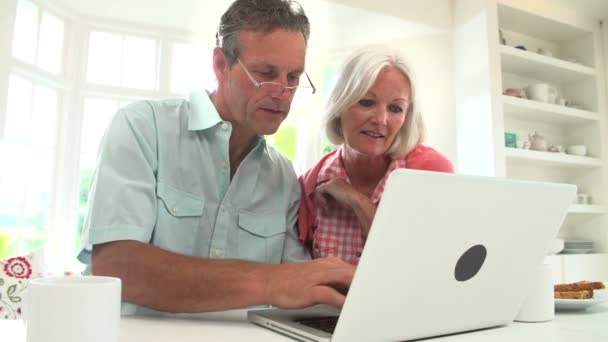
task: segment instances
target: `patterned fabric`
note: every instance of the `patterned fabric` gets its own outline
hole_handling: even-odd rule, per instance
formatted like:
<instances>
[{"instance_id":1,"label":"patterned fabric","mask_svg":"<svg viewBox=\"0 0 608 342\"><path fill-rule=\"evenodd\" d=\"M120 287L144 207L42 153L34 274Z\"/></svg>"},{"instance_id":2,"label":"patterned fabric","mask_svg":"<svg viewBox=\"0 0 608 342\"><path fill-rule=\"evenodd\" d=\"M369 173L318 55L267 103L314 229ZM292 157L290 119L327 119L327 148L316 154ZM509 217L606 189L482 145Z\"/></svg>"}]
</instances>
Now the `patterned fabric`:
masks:
<instances>
[{"instance_id":1,"label":"patterned fabric","mask_svg":"<svg viewBox=\"0 0 608 342\"><path fill-rule=\"evenodd\" d=\"M329 207L316 208L312 200L314 190L318 185L334 178L344 178L349 184L350 182L343 163L343 148L340 149L325 156L318 165L300 177L304 199L300 211L300 239L304 242L312 240L313 244L313 249L312 253L314 258L333 256L353 264L358 264L364 242L361 235L361 225L353 210L336 202L332 202ZM396 169L405 168L454 173L453 166L449 160L433 149L420 144L407 156L392 160L385 175L376 186L371 197L372 203L377 206L382 195L389 175Z\"/></svg>"},{"instance_id":2,"label":"patterned fabric","mask_svg":"<svg viewBox=\"0 0 608 342\"><path fill-rule=\"evenodd\" d=\"M338 203L334 201L327 207L317 208L317 212L318 224L313 242L313 258L333 256L338 257L347 262L354 264L358 264L361 253L364 243L361 233L361 225L353 210L349 207ZM350 185L350 181L343 164L343 148L338 153L327 159L320 171L318 178L318 185L335 178L344 178ZM385 175L377 185L372 194L372 204L377 205L384 190L387 179L391 172L399 168L405 168L407 162L403 159L394 159L389 165L388 169Z\"/></svg>"},{"instance_id":3,"label":"patterned fabric","mask_svg":"<svg viewBox=\"0 0 608 342\"><path fill-rule=\"evenodd\" d=\"M12 257L6 260L0 261L0 319L22 319L22 311L23 299L31 279L42 277L42 252L36 252L23 256Z\"/></svg>"}]
</instances>

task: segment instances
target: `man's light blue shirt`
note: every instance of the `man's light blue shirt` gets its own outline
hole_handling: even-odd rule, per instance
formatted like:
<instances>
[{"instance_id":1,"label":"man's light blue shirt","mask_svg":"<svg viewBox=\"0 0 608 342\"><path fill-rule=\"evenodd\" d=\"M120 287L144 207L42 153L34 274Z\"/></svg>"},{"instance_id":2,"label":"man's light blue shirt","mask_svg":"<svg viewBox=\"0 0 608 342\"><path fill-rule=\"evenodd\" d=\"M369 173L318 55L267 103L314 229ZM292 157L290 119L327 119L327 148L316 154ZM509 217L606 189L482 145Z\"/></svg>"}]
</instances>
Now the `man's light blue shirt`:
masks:
<instances>
[{"instance_id":1,"label":"man's light blue shirt","mask_svg":"<svg viewBox=\"0 0 608 342\"><path fill-rule=\"evenodd\" d=\"M98 158L97 168L91 185L88 216L84 227L80 260L90 265L91 245L118 240L139 240L179 254L203 258L248 260L256 262L275 263L306 260L310 258L306 248L299 243L296 224L300 198L300 187L291 163L259 137L255 146L241 163L231 181L230 174L229 141L232 130L231 123L222 120L206 92L194 92L189 99L137 102L119 110L106 133Z\"/></svg>"}]
</instances>

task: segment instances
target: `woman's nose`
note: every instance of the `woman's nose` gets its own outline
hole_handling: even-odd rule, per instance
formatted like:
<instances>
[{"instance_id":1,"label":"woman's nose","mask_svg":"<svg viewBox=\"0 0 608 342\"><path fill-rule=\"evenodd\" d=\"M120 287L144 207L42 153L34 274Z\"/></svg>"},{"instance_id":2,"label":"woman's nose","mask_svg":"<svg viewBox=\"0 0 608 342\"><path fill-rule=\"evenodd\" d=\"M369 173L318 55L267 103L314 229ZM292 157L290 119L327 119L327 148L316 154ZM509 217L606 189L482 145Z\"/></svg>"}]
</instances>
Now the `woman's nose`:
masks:
<instances>
[{"instance_id":1,"label":"woman's nose","mask_svg":"<svg viewBox=\"0 0 608 342\"><path fill-rule=\"evenodd\" d=\"M388 111L384 108L380 108L375 111L375 114L373 118L376 123L385 125L387 123L388 119Z\"/></svg>"}]
</instances>

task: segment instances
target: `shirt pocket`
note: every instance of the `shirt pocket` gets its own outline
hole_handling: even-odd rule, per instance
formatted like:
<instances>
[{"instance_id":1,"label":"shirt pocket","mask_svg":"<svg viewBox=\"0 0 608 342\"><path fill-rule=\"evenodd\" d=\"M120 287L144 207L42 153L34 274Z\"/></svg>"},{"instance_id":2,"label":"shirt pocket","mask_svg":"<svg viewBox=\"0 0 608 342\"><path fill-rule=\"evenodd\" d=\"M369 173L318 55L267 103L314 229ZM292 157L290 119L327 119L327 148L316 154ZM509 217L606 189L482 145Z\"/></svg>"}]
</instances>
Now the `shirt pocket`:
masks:
<instances>
[{"instance_id":1,"label":"shirt pocket","mask_svg":"<svg viewBox=\"0 0 608 342\"><path fill-rule=\"evenodd\" d=\"M176 253L189 255L193 255L195 243L197 239L197 232L200 225L204 210L205 203L203 198L190 193L179 190L164 183L158 181L157 190L157 221L153 237L153 244Z\"/></svg>"},{"instance_id":2,"label":"shirt pocket","mask_svg":"<svg viewBox=\"0 0 608 342\"><path fill-rule=\"evenodd\" d=\"M238 235L238 246L239 258L252 261L270 263L281 263L286 231L286 221L285 217L270 214L254 213L241 210L238 215L238 224L239 228Z\"/></svg>"}]
</instances>

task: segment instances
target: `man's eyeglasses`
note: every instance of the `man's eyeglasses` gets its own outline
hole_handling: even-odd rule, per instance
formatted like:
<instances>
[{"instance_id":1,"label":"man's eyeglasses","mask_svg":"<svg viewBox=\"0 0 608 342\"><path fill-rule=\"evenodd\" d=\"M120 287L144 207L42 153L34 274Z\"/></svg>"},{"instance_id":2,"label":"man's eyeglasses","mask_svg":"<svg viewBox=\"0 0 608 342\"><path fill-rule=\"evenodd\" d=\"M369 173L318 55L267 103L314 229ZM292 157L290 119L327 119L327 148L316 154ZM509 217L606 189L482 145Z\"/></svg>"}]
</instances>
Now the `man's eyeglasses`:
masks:
<instances>
[{"instance_id":1,"label":"man's eyeglasses","mask_svg":"<svg viewBox=\"0 0 608 342\"><path fill-rule=\"evenodd\" d=\"M310 86L306 85L286 86L282 84L275 82L257 82L251 74L243 64L239 58L237 60L253 84L257 88L269 93L275 94L278 93L282 94L284 90L285 91L289 91L289 93L294 94L297 90L300 93L314 94L317 90L305 70L304 73Z\"/></svg>"}]
</instances>

